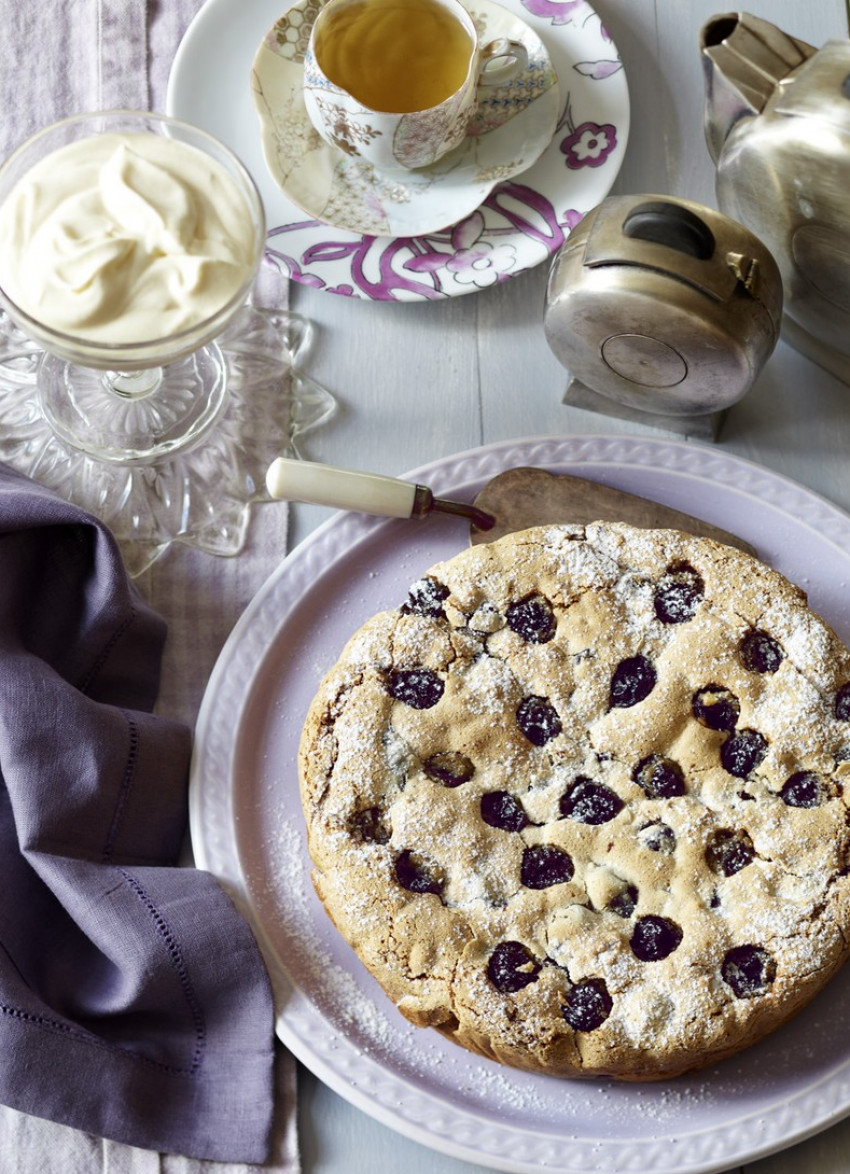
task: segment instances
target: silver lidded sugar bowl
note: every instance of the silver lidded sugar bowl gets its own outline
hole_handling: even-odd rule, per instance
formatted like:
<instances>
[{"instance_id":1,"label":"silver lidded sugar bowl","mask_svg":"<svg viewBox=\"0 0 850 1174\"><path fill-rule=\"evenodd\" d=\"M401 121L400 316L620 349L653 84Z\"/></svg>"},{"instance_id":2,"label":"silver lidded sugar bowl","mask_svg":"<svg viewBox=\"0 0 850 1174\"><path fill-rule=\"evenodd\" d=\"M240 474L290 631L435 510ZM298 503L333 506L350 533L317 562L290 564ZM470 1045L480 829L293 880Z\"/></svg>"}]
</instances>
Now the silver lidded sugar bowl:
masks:
<instances>
[{"instance_id":1,"label":"silver lidded sugar bowl","mask_svg":"<svg viewBox=\"0 0 850 1174\"><path fill-rule=\"evenodd\" d=\"M640 194L607 198L579 223L555 258L549 274L543 327L550 347L572 376L565 402L695 435L714 434L723 412L747 392L778 342L783 293L778 269L768 249L752 232L719 212L688 200L666 196Z\"/></svg>"}]
</instances>

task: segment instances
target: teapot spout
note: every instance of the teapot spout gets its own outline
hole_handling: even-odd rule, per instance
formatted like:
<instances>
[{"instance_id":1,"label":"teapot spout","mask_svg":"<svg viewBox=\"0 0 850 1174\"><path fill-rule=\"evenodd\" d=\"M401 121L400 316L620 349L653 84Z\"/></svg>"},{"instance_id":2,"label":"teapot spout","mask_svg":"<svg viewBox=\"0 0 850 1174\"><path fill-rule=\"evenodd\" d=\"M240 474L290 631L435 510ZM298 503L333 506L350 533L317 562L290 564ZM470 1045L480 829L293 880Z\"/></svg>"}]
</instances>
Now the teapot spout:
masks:
<instances>
[{"instance_id":1,"label":"teapot spout","mask_svg":"<svg viewBox=\"0 0 850 1174\"><path fill-rule=\"evenodd\" d=\"M783 32L770 22L747 13L728 13L714 17L703 26L699 36L705 86L705 135L711 157L716 164L731 128L742 118L760 114L782 80L816 52L815 47Z\"/></svg>"}]
</instances>

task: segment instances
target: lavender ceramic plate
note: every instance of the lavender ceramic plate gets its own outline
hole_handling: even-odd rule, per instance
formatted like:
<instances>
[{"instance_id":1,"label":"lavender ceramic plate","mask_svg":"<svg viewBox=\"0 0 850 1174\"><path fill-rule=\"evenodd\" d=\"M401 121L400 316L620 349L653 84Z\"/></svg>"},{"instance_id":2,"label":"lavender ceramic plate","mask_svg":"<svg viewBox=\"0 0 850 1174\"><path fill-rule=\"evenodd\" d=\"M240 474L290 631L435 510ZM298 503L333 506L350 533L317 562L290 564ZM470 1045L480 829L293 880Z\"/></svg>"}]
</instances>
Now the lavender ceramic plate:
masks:
<instances>
[{"instance_id":1,"label":"lavender ceramic plate","mask_svg":"<svg viewBox=\"0 0 850 1174\"><path fill-rule=\"evenodd\" d=\"M250 919L265 952L278 1000L278 1034L291 1051L342 1097L406 1136L449 1155L514 1174L711 1174L788 1146L850 1113L850 982L841 974L795 1020L740 1056L692 1076L645 1086L586 1081L563 1081L509 1070L460 1050L437 1034L414 1028L396 1011L334 929L312 891L295 766L301 723L322 675L332 665L349 635L376 610L403 602L409 585L433 562L450 556L466 543L463 522L442 517L421 522L387 521L341 513L317 530L288 557L251 602L220 656L200 710L191 785L191 827L197 862L218 877ZM408 474L443 496L469 498L498 471L526 463L582 475L701 516L752 541L762 557L806 589L813 606L850 640L850 517L800 485L718 450L689 443L622 437L576 437L512 442L457 455Z\"/></svg>"},{"instance_id":2,"label":"lavender ceramic plate","mask_svg":"<svg viewBox=\"0 0 850 1174\"><path fill-rule=\"evenodd\" d=\"M176 55L169 80L167 111L214 133L240 155L260 187L270 228L268 248L295 281L340 294L372 300L418 301L457 296L507 280L543 262L559 248L577 222L607 195L622 163L629 131L629 95L621 60L598 15L586 0L502 0L502 6L523 20L543 42L558 76L560 108L552 141L530 169L497 185L479 207L448 228L421 236L372 235L334 229L301 211L281 190L265 164L260 126L252 104L251 69L259 44L287 7L286 0L206 0L187 32Z\"/></svg>"}]
</instances>

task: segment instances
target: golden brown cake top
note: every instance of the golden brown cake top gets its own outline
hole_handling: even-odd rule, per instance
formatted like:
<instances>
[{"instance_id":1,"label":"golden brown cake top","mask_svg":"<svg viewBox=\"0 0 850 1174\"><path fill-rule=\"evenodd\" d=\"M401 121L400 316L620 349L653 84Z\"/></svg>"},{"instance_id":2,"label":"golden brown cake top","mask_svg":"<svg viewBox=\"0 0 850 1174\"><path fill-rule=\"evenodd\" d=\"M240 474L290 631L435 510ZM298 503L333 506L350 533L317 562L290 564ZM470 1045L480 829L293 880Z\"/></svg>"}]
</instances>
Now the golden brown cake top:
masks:
<instances>
[{"instance_id":1,"label":"golden brown cake top","mask_svg":"<svg viewBox=\"0 0 850 1174\"><path fill-rule=\"evenodd\" d=\"M808 609L803 593L769 568L736 550L677 533L598 523L585 527L543 527L465 551L422 576L401 608L376 616L353 636L313 703L301 745L302 790L317 890L338 927L404 1013L416 1023L433 1024L469 1048L520 1066L561 1073L586 1072L645 1078L699 1066L752 1042L784 1020L822 985L844 957L850 921L846 868L850 838L843 784L850 748L850 655L828 626Z\"/></svg>"}]
</instances>

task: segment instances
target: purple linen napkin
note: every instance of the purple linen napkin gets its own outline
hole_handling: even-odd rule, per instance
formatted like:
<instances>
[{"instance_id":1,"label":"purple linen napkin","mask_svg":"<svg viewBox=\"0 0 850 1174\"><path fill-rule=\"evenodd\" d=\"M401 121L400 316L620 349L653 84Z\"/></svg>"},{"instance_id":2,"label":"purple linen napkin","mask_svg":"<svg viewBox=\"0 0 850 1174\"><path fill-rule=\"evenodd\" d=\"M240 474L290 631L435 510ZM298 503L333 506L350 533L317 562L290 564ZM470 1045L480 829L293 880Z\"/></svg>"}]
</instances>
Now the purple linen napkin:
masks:
<instances>
[{"instance_id":1,"label":"purple linen napkin","mask_svg":"<svg viewBox=\"0 0 850 1174\"><path fill-rule=\"evenodd\" d=\"M101 522L0 465L0 1026L0 1104L132 1145L224 1161L260 1162L266 1158L272 1111L273 1005L265 969L250 929L210 874L176 866L185 831L190 733L185 726L150 712L156 697L165 626L129 582L114 541Z\"/></svg>"}]
</instances>

